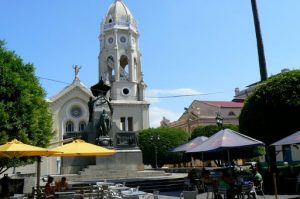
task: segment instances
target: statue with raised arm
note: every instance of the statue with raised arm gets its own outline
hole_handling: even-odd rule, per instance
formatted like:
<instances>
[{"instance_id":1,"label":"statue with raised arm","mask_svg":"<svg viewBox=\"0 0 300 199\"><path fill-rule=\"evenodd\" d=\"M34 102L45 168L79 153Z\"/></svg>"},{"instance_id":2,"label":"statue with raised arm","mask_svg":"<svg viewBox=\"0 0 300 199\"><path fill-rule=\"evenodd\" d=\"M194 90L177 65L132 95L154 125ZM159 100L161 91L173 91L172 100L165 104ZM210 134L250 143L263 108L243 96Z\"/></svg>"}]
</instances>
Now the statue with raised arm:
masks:
<instances>
[{"instance_id":1,"label":"statue with raised arm","mask_svg":"<svg viewBox=\"0 0 300 199\"><path fill-rule=\"evenodd\" d=\"M79 78L78 77L79 70L82 68L77 66L79 65L75 65L75 68L73 65L73 67L75 74L75 79Z\"/></svg>"}]
</instances>

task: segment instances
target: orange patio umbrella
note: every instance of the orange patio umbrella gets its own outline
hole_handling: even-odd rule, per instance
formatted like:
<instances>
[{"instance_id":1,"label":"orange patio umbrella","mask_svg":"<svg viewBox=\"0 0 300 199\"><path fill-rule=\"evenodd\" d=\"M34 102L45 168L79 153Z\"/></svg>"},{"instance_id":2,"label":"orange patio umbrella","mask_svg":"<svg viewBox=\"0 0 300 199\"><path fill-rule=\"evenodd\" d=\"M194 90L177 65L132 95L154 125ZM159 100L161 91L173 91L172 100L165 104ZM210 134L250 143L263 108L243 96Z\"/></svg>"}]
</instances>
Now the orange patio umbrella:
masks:
<instances>
[{"instance_id":1,"label":"orange patio umbrella","mask_svg":"<svg viewBox=\"0 0 300 199\"><path fill-rule=\"evenodd\" d=\"M54 151L59 151L59 153L50 154L49 156L95 156L107 156L115 154L117 152L114 150L108 149L100 146L88 143L80 139L76 139L70 143L62 145L62 146L51 149Z\"/></svg>"}]
</instances>

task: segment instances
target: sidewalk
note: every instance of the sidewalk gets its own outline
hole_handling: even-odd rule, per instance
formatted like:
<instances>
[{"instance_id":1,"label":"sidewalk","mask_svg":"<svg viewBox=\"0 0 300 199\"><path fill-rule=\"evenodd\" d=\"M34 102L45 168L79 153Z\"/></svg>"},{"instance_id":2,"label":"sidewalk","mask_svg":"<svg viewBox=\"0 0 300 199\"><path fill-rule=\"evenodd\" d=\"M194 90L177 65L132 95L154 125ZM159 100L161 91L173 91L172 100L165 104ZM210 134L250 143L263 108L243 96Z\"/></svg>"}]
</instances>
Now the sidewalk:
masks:
<instances>
[{"instance_id":1,"label":"sidewalk","mask_svg":"<svg viewBox=\"0 0 300 199\"><path fill-rule=\"evenodd\" d=\"M161 192L159 195L159 199L179 199L180 193L181 192ZM300 199L300 194L296 195L296 194L294 195L279 195L278 194L277 199ZM197 195L197 199L206 199L206 193L202 193ZM265 199L275 199L275 195L265 195ZM264 197L260 195L258 195L258 199L264 199Z\"/></svg>"}]
</instances>

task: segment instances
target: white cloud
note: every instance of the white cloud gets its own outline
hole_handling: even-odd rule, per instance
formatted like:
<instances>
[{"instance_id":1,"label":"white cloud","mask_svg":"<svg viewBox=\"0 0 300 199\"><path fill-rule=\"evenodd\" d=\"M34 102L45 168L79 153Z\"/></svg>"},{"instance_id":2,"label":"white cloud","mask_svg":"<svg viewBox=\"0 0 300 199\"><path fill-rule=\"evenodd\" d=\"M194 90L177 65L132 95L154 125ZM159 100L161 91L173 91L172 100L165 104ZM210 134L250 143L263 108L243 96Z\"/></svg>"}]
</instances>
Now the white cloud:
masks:
<instances>
[{"instance_id":1,"label":"white cloud","mask_svg":"<svg viewBox=\"0 0 300 199\"><path fill-rule=\"evenodd\" d=\"M171 120L169 121L174 121L178 119L182 113L177 113L170 110L165 109L158 107L150 107L149 113L150 115L150 127L158 127L160 126L160 122L163 118L164 116L167 119Z\"/></svg>"},{"instance_id":2,"label":"white cloud","mask_svg":"<svg viewBox=\"0 0 300 199\"><path fill-rule=\"evenodd\" d=\"M189 88L179 88L177 89L171 89L167 90L161 89L151 89L146 91L146 100L152 104L161 102L160 101L159 97L168 97L184 95L199 95L204 94L196 90Z\"/></svg>"}]
</instances>

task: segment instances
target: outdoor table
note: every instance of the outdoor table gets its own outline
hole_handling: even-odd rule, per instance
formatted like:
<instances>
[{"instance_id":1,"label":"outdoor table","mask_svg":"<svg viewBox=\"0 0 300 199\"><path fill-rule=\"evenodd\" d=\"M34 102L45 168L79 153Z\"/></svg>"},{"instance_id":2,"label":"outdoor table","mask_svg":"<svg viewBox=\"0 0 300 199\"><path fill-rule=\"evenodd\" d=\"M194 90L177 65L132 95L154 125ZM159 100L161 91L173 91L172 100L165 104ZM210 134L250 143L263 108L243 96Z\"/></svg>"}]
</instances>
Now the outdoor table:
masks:
<instances>
[{"instance_id":1,"label":"outdoor table","mask_svg":"<svg viewBox=\"0 0 300 199\"><path fill-rule=\"evenodd\" d=\"M98 199L102 194L102 197L105 193L104 190L108 190L109 188L109 186L113 186L115 184L112 182L99 181L101 182L96 182L96 185L93 185L93 188L98 189L96 190L97 192Z\"/></svg>"},{"instance_id":2,"label":"outdoor table","mask_svg":"<svg viewBox=\"0 0 300 199\"><path fill-rule=\"evenodd\" d=\"M121 191L122 196L126 197L127 196L131 196L142 195L146 195L147 193L143 191L138 191L128 190L124 190L126 191Z\"/></svg>"},{"instance_id":3,"label":"outdoor table","mask_svg":"<svg viewBox=\"0 0 300 199\"><path fill-rule=\"evenodd\" d=\"M14 194L14 195L9 197L9 199L22 199L26 196L23 194Z\"/></svg>"},{"instance_id":4,"label":"outdoor table","mask_svg":"<svg viewBox=\"0 0 300 199\"><path fill-rule=\"evenodd\" d=\"M108 182L102 181L100 182L96 182L96 186L99 186L97 187L105 185L110 186L115 184L112 182Z\"/></svg>"},{"instance_id":5,"label":"outdoor table","mask_svg":"<svg viewBox=\"0 0 300 199\"><path fill-rule=\"evenodd\" d=\"M55 197L58 198L65 198L67 194L68 195L73 195L77 192L71 191L65 191L61 192L55 192Z\"/></svg>"},{"instance_id":6,"label":"outdoor table","mask_svg":"<svg viewBox=\"0 0 300 199\"><path fill-rule=\"evenodd\" d=\"M111 190L112 190L122 191L127 190L131 188L124 186L109 186L108 188Z\"/></svg>"}]
</instances>

